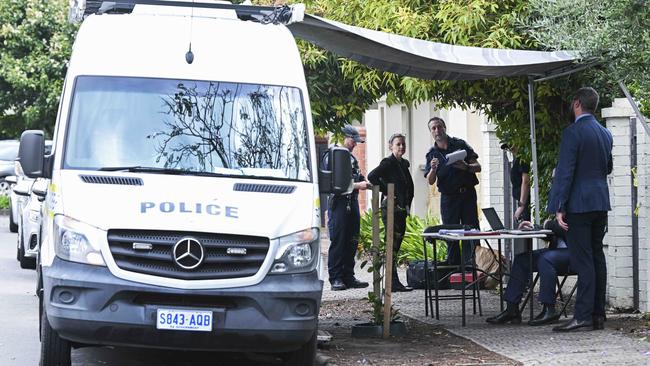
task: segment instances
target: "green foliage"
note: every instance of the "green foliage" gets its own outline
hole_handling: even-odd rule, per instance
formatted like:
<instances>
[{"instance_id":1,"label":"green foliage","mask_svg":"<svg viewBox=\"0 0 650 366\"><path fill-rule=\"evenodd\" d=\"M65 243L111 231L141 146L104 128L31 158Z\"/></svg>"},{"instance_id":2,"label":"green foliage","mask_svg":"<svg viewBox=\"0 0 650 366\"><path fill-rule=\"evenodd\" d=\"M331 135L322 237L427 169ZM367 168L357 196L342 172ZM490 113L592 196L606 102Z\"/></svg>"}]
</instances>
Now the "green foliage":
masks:
<instances>
[{"instance_id":1,"label":"green foliage","mask_svg":"<svg viewBox=\"0 0 650 366\"><path fill-rule=\"evenodd\" d=\"M8 195L0 195L0 209L8 209L10 204L10 199Z\"/></svg>"},{"instance_id":2,"label":"green foliage","mask_svg":"<svg viewBox=\"0 0 650 366\"><path fill-rule=\"evenodd\" d=\"M51 135L54 125L60 95L76 26L67 23L67 0L2 0L0 4L0 134L1 138L18 137L24 129L42 129Z\"/></svg>"},{"instance_id":3,"label":"green foliage","mask_svg":"<svg viewBox=\"0 0 650 366\"><path fill-rule=\"evenodd\" d=\"M527 22L532 36L547 48L554 49L571 49L579 51L583 58L597 60L602 66L589 72L596 85L607 86L615 85L620 79L626 83L635 97L642 102L643 114L650 114L650 71L648 67L650 59L650 7L647 0L530 0L531 16Z\"/></svg>"},{"instance_id":4,"label":"green foliage","mask_svg":"<svg viewBox=\"0 0 650 366\"><path fill-rule=\"evenodd\" d=\"M399 262L407 262L417 260L423 260L424 258L423 240L421 234L427 227L441 224L440 221L436 216L436 218L428 216L423 218L413 215L409 215L407 218L405 235L400 248L399 257ZM438 261L446 260L447 255L447 248L445 244L441 242L437 242L436 252ZM427 259L433 259L433 247L429 245L427 247Z\"/></svg>"},{"instance_id":5,"label":"green foliage","mask_svg":"<svg viewBox=\"0 0 650 366\"><path fill-rule=\"evenodd\" d=\"M407 226L404 238L398 256L398 263L403 263L414 260L420 260L424 259L424 255L421 234L427 226L439 225L440 221L438 218L429 217L421 218L415 215L409 215L407 218ZM361 217L358 256L361 258L372 258L372 210L367 210ZM381 261L379 268L385 261L385 250L384 227L382 220L379 218L380 236L379 254ZM437 249L438 260L444 260L446 257L446 245L439 241ZM433 258L433 248L428 245L427 250L427 258ZM362 263L362 269L367 264L367 260ZM371 265L370 272L374 270Z\"/></svg>"},{"instance_id":6,"label":"green foliage","mask_svg":"<svg viewBox=\"0 0 650 366\"><path fill-rule=\"evenodd\" d=\"M374 292L368 292L368 296L364 299L368 300L372 307L371 313L372 317L372 322L377 325L382 325L384 319L383 302L381 297L376 295ZM390 313L391 315L390 322L396 321L400 319L399 310L395 309L391 304L391 309Z\"/></svg>"}]
</instances>

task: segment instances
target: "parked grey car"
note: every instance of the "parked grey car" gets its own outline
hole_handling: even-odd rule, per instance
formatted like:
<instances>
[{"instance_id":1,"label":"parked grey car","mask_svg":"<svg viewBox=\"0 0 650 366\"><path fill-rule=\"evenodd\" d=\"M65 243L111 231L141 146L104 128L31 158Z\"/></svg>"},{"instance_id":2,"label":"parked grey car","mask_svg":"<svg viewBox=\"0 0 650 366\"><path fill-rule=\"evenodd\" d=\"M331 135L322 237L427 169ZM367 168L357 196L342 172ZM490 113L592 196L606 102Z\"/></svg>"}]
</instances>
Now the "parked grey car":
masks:
<instances>
[{"instance_id":1,"label":"parked grey car","mask_svg":"<svg viewBox=\"0 0 650 366\"><path fill-rule=\"evenodd\" d=\"M0 140L0 195L9 195L11 187L10 183L5 180L5 177L15 175L15 160L18 154L19 141L15 140Z\"/></svg>"},{"instance_id":2,"label":"parked grey car","mask_svg":"<svg viewBox=\"0 0 650 366\"><path fill-rule=\"evenodd\" d=\"M11 232L18 232L18 223L22 214L22 210L28 200L29 196L18 195L11 187L9 209L10 210L9 219L9 227ZM24 176L19 164L18 165L14 164L16 172L16 176L10 175L2 178L12 187L23 184L22 181L27 181L30 185L33 183L33 179ZM45 140L45 154L48 155L51 153L52 145L52 140Z\"/></svg>"}]
</instances>

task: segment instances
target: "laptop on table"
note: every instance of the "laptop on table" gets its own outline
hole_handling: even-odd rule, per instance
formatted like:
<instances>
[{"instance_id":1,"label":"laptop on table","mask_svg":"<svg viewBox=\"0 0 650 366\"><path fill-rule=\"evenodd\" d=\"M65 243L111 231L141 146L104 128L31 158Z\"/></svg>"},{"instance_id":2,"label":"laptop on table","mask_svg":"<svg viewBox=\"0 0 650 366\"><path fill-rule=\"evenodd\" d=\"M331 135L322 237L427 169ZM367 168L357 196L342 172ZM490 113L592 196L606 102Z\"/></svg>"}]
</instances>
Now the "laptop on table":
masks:
<instances>
[{"instance_id":1,"label":"laptop on table","mask_svg":"<svg viewBox=\"0 0 650 366\"><path fill-rule=\"evenodd\" d=\"M506 233L516 235L523 235L528 234L532 231L538 232L534 228L526 229L506 229L503 224L497 212L492 206L488 208L483 208L482 210L492 230L498 232L502 233Z\"/></svg>"}]
</instances>

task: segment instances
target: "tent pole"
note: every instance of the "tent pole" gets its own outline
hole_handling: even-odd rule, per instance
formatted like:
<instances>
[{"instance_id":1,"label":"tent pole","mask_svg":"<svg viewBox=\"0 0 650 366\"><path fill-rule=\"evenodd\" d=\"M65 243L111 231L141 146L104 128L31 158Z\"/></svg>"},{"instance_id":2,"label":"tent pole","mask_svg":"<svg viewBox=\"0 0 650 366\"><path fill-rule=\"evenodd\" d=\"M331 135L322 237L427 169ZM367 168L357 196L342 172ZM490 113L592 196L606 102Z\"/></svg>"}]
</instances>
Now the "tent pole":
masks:
<instances>
[{"instance_id":1,"label":"tent pole","mask_svg":"<svg viewBox=\"0 0 650 366\"><path fill-rule=\"evenodd\" d=\"M640 110L623 81L619 81L619 86L624 93L628 101L631 105L638 119L641 123L641 124L650 138L650 127L645 119L645 117L641 114Z\"/></svg>"},{"instance_id":2,"label":"tent pole","mask_svg":"<svg viewBox=\"0 0 650 366\"><path fill-rule=\"evenodd\" d=\"M539 225L540 219L539 186L538 171L536 142L535 121L534 94L534 80L532 76L528 79L528 98L529 104L530 126L530 136L531 142L532 162L534 197L534 204L532 208L534 211L534 223Z\"/></svg>"}]
</instances>

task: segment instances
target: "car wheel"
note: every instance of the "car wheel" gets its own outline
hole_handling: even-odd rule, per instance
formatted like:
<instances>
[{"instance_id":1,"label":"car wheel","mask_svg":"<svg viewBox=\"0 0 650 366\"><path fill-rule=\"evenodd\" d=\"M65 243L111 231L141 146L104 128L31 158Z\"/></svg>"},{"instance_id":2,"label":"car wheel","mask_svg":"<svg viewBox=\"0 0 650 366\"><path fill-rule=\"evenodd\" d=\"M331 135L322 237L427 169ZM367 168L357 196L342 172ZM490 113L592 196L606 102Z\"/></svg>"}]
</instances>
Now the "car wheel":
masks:
<instances>
[{"instance_id":1,"label":"car wheel","mask_svg":"<svg viewBox=\"0 0 650 366\"><path fill-rule=\"evenodd\" d=\"M21 244L22 235L19 233L17 237L17 245L16 249L17 249L16 253L16 257L17 261L21 262L21 249L22 245Z\"/></svg>"},{"instance_id":2,"label":"car wheel","mask_svg":"<svg viewBox=\"0 0 650 366\"><path fill-rule=\"evenodd\" d=\"M35 269L36 263L36 262L35 258L30 258L25 256L25 247L23 242L19 247L19 263L21 268L24 269Z\"/></svg>"},{"instance_id":3,"label":"car wheel","mask_svg":"<svg viewBox=\"0 0 650 366\"><path fill-rule=\"evenodd\" d=\"M315 331L309 341L296 351L287 354L286 361L283 365L292 366L310 366L314 364L316 354L317 344L317 331Z\"/></svg>"},{"instance_id":4,"label":"car wheel","mask_svg":"<svg viewBox=\"0 0 650 366\"><path fill-rule=\"evenodd\" d=\"M14 220L13 213L13 209L12 204L10 199L9 204L9 226L10 232L15 233L18 231L18 225Z\"/></svg>"},{"instance_id":5,"label":"car wheel","mask_svg":"<svg viewBox=\"0 0 650 366\"><path fill-rule=\"evenodd\" d=\"M0 195L9 195L11 190L10 184L3 179L1 180L0 181Z\"/></svg>"},{"instance_id":6,"label":"car wheel","mask_svg":"<svg viewBox=\"0 0 650 366\"><path fill-rule=\"evenodd\" d=\"M20 267L23 269L32 269L32 270L36 268L36 262L35 258L26 257L24 254L24 246L21 246L21 257L19 261Z\"/></svg>"},{"instance_id":7,"label":"car wheel","mask_svg":"<svg viewBox=\"0 0 650 366\"><path fill-rule=\"evenodd\" d=\"M40 366L71 366L71 345L69 341L62 339L56 331L51 328L47 315L43 308L41 319L41 347Z\"/></svg>"}]
</instances>

